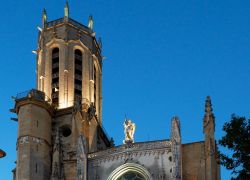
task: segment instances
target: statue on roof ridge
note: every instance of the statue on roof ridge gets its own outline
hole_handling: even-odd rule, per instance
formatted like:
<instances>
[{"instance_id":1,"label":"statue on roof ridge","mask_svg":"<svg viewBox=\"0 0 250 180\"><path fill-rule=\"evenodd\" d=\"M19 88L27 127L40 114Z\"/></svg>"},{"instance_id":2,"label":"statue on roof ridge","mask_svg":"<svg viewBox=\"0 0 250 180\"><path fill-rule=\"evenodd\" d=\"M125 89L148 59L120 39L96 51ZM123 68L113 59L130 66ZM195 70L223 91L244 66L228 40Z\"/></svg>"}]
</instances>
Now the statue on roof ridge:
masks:
<instances>
[{"instance_id":1,"label":"statue on roof ridge","mask_svg":"<svg viewBox=\"0 0 250 180\"><path fill-rule=\"evenodd\" d=\"M134 123L129 119L125 119L124 123L124 127L125 139L123 142L124 144L133 143L134 143L134 135L136 127L135 123Z\"/></svg>"}]
</instances>

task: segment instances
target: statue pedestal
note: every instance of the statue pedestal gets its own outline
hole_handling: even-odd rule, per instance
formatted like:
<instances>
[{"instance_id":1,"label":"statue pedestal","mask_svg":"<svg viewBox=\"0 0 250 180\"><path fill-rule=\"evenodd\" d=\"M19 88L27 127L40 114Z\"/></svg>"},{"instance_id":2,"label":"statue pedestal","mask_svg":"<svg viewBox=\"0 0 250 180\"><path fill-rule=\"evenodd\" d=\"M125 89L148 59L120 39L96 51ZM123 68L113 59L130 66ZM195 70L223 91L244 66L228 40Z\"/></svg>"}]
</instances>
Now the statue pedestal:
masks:
<instances>
[{"instance_id":1,"label":"statue pedestal","mask_svg":"<svg viewBox=\"0 0 250 180\"><path fill-rule=\"evenodd\" d=\"M134 142L130 140L125 141L124 139L123 143L124 143L126 149L129 149L134 147Z\"/></svg>"},{"instance_id":2,"label":"statue pedestal","mask_svg":"<svg viewBox=\"0 0 250 180\"><path fill-rule=\"evenodd\" d=\"M123 143L129 145L133 144L134 142L131 140L124 140Z\"/></svg>"}]
</instances>

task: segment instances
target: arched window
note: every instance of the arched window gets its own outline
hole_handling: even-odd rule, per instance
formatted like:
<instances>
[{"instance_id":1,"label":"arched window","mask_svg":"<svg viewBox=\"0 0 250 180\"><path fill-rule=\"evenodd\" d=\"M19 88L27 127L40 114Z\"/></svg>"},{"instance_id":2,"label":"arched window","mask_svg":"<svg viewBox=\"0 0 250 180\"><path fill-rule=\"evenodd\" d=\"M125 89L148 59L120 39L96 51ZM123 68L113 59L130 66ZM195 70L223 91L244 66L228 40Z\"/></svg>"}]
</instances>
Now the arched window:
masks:
<instances>
[{"instance_id":1,"label":"arched window","mask_svg":"<svg viewBox=\"0 0 250 180\"><path fill-rule=\"evenodd\" d=\"M78 49L76 49L74 53L75 70L74 88L75 101L80 101L81 103L82 97L82 52Z\"/></svg>"},{"instance_id":2,"label":"arched window","mask_svg":"<svg viewBox=\"0 0 250 180\"><path fill-rule=\"evenodd\" d=\"M141 173L130 171L127 172L123 174L119 177L118 176L117 180L145 180L143 176L144 175L139 174Z\"/></svg>"},{"instance_id":3,"label":"arched window","mask_svg":"<svg viewBox=\"0 0 250 180\"><path fill-rule=\"evenodd\" d=\"M132 163L127 163L120 166L113 171L108 178L108 180L152 180L152 178L150 174L146 168L138 164Z\"/></svg>"},{"instance_id":4,"label":"arched window","mask_svg":"<svg viewBox=\"0 0 250 180\"><path fill-rule=\"evenodd\" d=\"M52 79L52 95L51 93L52 102L57 108L59 104L59 48L54 48L52 51L52 77L51 75Z\"/></svg>"}]
</instances>

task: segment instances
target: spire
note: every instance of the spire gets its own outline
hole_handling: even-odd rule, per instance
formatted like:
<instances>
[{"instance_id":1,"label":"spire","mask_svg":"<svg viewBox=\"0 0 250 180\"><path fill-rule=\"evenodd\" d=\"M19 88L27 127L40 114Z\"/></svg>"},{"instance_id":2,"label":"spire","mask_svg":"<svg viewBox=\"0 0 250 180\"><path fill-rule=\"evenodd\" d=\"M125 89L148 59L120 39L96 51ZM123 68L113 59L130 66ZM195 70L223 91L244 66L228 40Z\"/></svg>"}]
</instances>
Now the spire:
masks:
<instances>
[{"instance_id":1,"label":"spire","mask_svg":"<svg viewBox=\"0 0 250 180\"><path fill-rule=\"evenodd\" d=\"M68 2L67 0L64 8L64 16L65 18L69 18L69 7Z\"/></svg>"},{"instance_id":2,"label":"spire","mask_svg":"<svg viewBox=\"0 0 250 180\"><path fill-rule=\"evenodd\" d=\"M90 15L89 18L88 23L88 27L92 30L93 30L94 22L92 15Z\"/></svg>"},{"instance_id":3,"label":"spire","mask_svg":"<svg viewBox=\"0 0 250 180\"><path fill-rule=\"evenodd\" d=\"M43 10L42 19L42 24L44 28L47 21L47 15L45 7Z\"/></svg>"},{"instance_id":4,"label":"spire","mask_svg":"<svg viewBox=\"0 0 250 180\"><path fill-rule=\"evenodd\" d=\"M206 97L205 106L205 113L203 121L203 126L205 132L205 129L209 123L213 123L214 124L214 117L212 105L210 96L208 96ZM214 125L212 126L214 127Z\"/></svg>"}]
</instances>

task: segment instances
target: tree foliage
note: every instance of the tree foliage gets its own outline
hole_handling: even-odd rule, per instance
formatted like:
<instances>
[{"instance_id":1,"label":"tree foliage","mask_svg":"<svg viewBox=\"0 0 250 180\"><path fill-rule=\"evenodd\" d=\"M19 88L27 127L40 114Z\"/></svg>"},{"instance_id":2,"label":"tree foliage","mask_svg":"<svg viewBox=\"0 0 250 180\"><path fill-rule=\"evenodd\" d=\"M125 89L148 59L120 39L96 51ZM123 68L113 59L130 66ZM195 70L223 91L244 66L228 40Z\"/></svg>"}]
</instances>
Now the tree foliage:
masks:
<instances>
[{"instance_id":1,"label":"tree foliage","mask_svg":"<svg viewBox=\"0 0 250 180\"><path fill-rule=\"evenodd\" d=\"M230 121L225 123L223 127L223 131L225 131L225 136L224 136L219 140L219 144L224 147L230 150L232 153L223 154L222 152L219 152L220 162L220 164L226 167L227 169L232 170L232 175L233 173L236 177L231 179L244 180L250 180L250 119L246 119L245 117L239 117L235 115L232 115Z\"/></svg>"}]
</instances>

